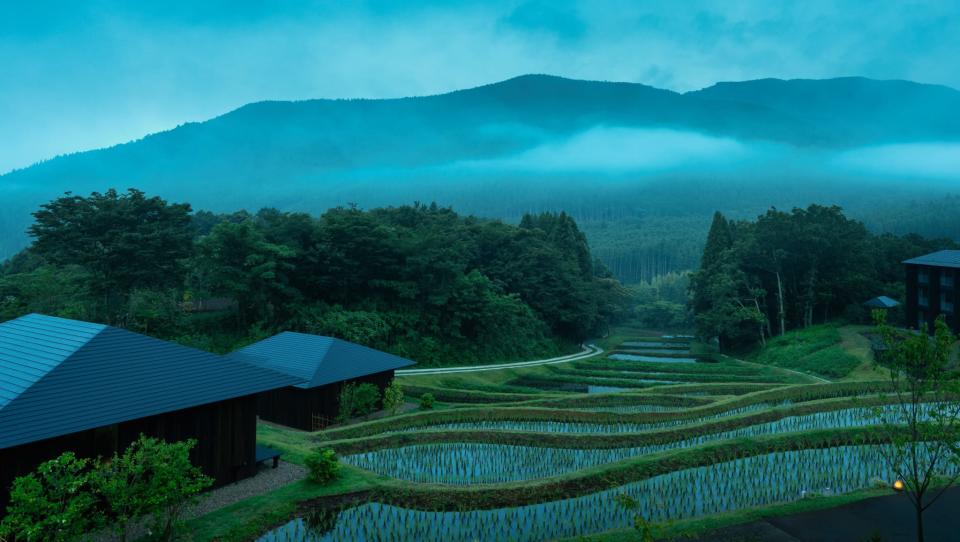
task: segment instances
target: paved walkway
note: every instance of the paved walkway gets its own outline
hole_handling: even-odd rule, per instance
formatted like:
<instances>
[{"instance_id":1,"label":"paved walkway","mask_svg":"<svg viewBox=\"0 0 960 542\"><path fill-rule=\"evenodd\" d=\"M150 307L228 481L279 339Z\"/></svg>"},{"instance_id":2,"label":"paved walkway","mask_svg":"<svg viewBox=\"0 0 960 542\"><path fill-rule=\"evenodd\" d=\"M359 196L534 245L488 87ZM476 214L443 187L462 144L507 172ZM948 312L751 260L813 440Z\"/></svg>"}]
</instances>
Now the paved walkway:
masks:
<instances>
[{"instance_id":1,"label":"paved walkway","mask_svg":"<svg viewBox=\"0 0 960 542\"><path fill-rule=\"evenodd\" d=\"M574 354L541 360L521 362L512 362L497 364L474 366L432 368L401 370L394 371L397 376L407 376L441 374L477 372L506 369L565 363L594 357L603 353L604 349L592 344L585 344L580 352Z\"/></svg>"},{"instance_id":2,"label":"paved walkway","mask_svg":"<svg viewBox=\"0 0 960 542\"><path fill-rule=\"evenodd\" d=\"M786 516L723 529L702 536L698 541L728 542L766 541L773 542L916 542L916 524L914 509L906 495L891 495L872 498L839 507ZM954 542L960 540L960 487L954 487L946 492L939 500L924 513L925 542Z\"/></svg>"}]
</instances>

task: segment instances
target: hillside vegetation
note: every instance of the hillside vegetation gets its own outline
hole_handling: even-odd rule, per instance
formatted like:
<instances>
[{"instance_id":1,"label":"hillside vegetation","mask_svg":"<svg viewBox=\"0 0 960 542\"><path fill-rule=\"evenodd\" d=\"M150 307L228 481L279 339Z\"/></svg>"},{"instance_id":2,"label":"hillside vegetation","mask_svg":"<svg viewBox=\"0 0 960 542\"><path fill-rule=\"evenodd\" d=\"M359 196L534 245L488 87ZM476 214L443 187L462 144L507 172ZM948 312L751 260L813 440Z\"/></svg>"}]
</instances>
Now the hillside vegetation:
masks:
<instances>
[{"instance_id":1,"label":"hillside vegetation","mask_svg":"<svg viewBox=\"0 0 960 542\"><path fill-rule=\"evenodd\" d=\"M191 211L189 204L172 204L135 190L126 193L108 192L87 197L67 196L45 205L35 213L34 244L5 265L0 276L0 319L37 312L111 324L221 353L284 329L334 336L405 356L424 364L460 364L553 356L602 331L628 307L629 295L591 255L585 238L569 215L526 215L518 226L461 216L448 208L420 205L378 209L334 208L317 218L269 209L225 215ZM201 312L192 310L212 298L226 299L225 311Z\"/></svg>"}]
</instances>

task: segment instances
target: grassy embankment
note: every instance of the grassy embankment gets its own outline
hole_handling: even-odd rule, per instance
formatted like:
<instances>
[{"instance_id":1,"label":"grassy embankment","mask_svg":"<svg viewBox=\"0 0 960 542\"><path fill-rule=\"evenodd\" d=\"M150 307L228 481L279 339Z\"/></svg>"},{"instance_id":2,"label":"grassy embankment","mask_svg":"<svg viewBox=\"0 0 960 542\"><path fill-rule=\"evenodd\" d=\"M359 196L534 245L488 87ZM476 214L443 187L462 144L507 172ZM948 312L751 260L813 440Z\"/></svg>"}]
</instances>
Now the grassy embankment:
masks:
<instances>
[{"instance_id":1,"label":"grassy embankment","mask_svg":"<svg viewBox=\"0 0 960 542\"><path fill-rule=\"evenodd\" d=\"M748 356L748 360L761 364L775 366L831 380L848 380L881 379L884 375L882 371L873 367L869 340L860 333L871 329L867 326L841 326L834 324L824 324L802 329L794 330L769 340L767 346Z\"/></svg>"}]
</instances>

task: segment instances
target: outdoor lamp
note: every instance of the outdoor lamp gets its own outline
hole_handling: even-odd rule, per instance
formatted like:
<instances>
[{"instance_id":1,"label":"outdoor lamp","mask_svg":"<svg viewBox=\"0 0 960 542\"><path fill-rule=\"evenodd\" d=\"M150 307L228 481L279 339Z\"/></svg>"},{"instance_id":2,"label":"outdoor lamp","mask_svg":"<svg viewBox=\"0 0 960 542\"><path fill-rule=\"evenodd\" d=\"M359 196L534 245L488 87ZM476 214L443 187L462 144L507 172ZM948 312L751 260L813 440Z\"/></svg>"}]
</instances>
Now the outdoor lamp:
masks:
<instances>
[{"instance_id":1,"label":"outdoor lamp","mask_svg":"<svg viewBox=\"0 0 960 542\"><path fill-rule=\"evenodd\" d=\"M903 481L904 480L898 479L893 483L892 487L895 491L900 492L904 491L905 485Z\"/></svg>"}]
</instances>

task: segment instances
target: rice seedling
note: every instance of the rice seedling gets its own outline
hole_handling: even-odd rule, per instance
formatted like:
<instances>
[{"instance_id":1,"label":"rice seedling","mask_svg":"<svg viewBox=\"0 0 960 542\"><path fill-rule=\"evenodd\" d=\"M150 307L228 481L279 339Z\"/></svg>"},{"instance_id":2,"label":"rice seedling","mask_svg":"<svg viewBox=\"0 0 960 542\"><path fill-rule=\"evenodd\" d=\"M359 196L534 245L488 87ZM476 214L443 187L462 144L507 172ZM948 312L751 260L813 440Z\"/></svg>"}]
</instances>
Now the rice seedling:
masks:
<instances>
[{"instance_id":1,"label":"rice seedling","mask_svg":"<svg viewBox=\"0 0 960 542\"><path fill-rule=\"evenodd\" d=\"M638 354L616 353L608 356L609 359L621 361L638 361L651 362L674 363L697 363L697 358L676 357L658 356L646 354Z\"/></svg>"},{"instance_id":2,"label":"rice seedling","mask_svg":"<svg viewBox=\"0 0 960 542\"><path fill-rule=\"evenodd\" d=\"M619 433L633 433L674 427L764 410L775 407L788 406L790 402L785 401L776 404L770 403L757 403L734 408L715 413L693 418L673 419L651 422L623 423L597 423L551 420L487 420L465 421L417 426L401 430L402 432L468 430L485 430L518 431L541 433L596 433L600 434ZM858 409L865 412L870 409Z\"/></svg>"},{"instance_id":3,"label":"rice seedling","mask_svg":"<svg viewBox=\"0 0 960 542\"><path fill-rule=\"evenodd\" d=\"M878 446L844 446L840 447L773 453L672 472L609 490L574 498L510 508L437 512L404 508L391 504L369 502L343 510L328 513L323 521L310 523L306 518L298 518L260 537L258 542L314 542L339 540L374 541L430 540L460 541L489 540L533 541L578 536L630 526L634 515L615 503L617 495L627 495L639 502L640 512L652 521L677 520L800 499L813 494L839 494L891 481L893 476L884 465ZM952 465L944 465L942 471L957 469Z\"/></svg>"},{"instance_id":4,"label":"rice seedling","mask_svg":"<svg viewBox=\"0 0 960 542\"><path fill-rule=\"evenodd\" d=\"M385 475L414 482L464 485L509 482L554 476L590 467L666 450L689 447L720 440L816 430L860 427L878 424L881 418L870 408L855 408L788 417L775 421L745 426L730 430L668 442L628 448L592 449L548 448L499 444L453 443L418 445L385 449L345 456L343 460L354 465ZM884 407L884 415L895 415L900 412L895 405Z\"/></svg>"}]
</instances>

